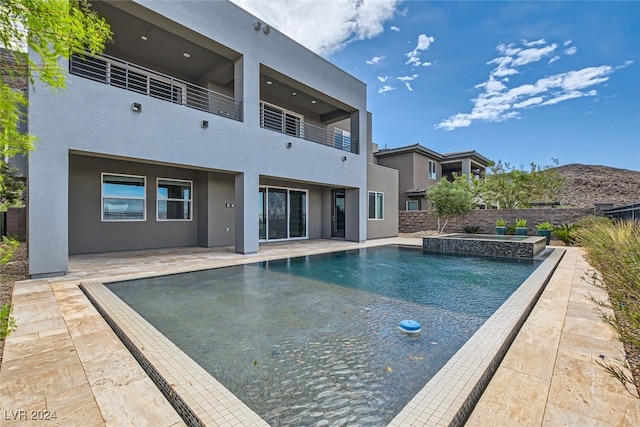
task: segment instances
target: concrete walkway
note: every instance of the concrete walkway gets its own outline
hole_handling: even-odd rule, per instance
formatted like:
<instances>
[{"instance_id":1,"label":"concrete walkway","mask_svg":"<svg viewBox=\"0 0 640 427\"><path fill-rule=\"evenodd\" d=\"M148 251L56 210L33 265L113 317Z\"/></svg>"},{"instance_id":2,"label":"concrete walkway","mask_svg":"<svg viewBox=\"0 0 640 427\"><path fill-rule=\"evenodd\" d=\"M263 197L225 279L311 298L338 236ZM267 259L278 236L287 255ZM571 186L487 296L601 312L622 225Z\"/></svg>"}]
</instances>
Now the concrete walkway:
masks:
<instances>
[{"instance_id":1,"label":"concrete walkway","mask_svg":"<svg viewBox=\"0 0 640 427\"><path fill-rule=\"evenodd\" d=\"M79 283L121 280L279 258L394 243L420 244L420 239L398 239L377 240L361 244L333 241L302 241L262 245L259 254L247 256L237 255L229 248L216 249L196 248L129 252L71 257L69 274L65 277L18 282L13 290L14 314L20 328L6 340L0 375L0 425L129 426L176 426L184 423L80 290ZM584 261L578 248L569 248L531 315L523 327L468 422L469 426L629 426L640 425L640 401L632 397L594 361L601 353L614 358L622 347L608 326L600 320L586 293L602 299L602 291L585 283L581 278L589 266Z\"/></svg>"}]
</instances>

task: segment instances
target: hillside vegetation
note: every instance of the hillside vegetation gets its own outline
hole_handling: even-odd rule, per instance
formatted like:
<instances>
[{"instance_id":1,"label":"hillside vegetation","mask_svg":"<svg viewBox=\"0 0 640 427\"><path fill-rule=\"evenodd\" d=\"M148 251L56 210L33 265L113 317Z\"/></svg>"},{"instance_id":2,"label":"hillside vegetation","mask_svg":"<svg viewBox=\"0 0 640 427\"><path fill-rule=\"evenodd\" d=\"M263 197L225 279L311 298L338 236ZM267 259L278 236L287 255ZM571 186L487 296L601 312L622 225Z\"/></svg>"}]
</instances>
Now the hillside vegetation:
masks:
<instances>
[{"instance_id":1,"label":"hillside vegetation","mask_svg":"<svg viewBox=\"0 0 640 427\"><path fill-rule=\"evenodd\" d=\"M560 192L557 201L564 205L585 208L591 208L598 204L612 203L615 207L633 203L640 203L640 171L635 171L604 166L592 165L570 164L553 168L565 179L565 186Z\"/></svg>"}]
</instances>

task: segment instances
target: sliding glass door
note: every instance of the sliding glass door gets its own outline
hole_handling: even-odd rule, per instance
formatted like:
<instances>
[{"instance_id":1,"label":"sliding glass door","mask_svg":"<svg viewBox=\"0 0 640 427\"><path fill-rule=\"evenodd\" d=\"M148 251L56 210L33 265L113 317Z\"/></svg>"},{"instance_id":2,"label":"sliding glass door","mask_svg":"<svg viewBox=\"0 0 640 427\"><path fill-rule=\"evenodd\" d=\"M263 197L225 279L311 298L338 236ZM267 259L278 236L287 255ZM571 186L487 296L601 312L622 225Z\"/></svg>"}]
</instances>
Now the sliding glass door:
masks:
<instances>
[{"instance_id":1,"label":"sliding glass door","mask_svg":"<svg viewBox=\"0 0 640 427\"><path fill-rule=\"evenodd\" d=\"M308 196L307 191L293 189L273 187L261 187L259 190L259 240L276 240L297 239L306 238L308 234L307 228L308 220L307 222Z\"/></svg>"}]
</instances>

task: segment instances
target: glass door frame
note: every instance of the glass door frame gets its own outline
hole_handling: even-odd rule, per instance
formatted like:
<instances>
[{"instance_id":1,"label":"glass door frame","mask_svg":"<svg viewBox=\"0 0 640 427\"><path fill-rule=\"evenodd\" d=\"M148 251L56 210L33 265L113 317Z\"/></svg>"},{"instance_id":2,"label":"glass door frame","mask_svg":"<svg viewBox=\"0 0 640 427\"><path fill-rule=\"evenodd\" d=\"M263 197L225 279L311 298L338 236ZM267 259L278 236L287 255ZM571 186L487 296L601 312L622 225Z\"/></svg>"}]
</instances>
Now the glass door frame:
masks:
<instances>
[{"instance_id":1,"label":"glass door frame","mask_svg":"<svg viewBox=\"0 0 640 427\"><path fill-rule=\"evenodd\" d=\"M345 231L346 229L346 193L345 189L331 189L331 238L344 239L346 235ZM338 212L339 203L336 202L338 198L342 198L342 205L343 209L341 213ZM340 222L343 224L342 229L338 228ZM339 218L340 215L342 218L341 222Z\"/></svg>"},{"instance_id":2,"label":"glass door frame","mask_svg":"<svg viewBox=\"0 0 640 427\"><path fill-rule=\"evenodd\" d=\"M296 188L265 185L260 185L258 195L262 204L260 208L258 221L263 221L264 225L264 237L259 234L259 242L270 242L281 241L302 240L309 239L309 189ZM286 190L286 237L269 239L269 203L268 201L269 189L281 191ZM301 237L290 237L291 233L290 227L291 215L291 205L290 192L292 191L304 193L305 203L303 208L304 212L305 230L305 235Z\"/></svg>"}]
</instances>

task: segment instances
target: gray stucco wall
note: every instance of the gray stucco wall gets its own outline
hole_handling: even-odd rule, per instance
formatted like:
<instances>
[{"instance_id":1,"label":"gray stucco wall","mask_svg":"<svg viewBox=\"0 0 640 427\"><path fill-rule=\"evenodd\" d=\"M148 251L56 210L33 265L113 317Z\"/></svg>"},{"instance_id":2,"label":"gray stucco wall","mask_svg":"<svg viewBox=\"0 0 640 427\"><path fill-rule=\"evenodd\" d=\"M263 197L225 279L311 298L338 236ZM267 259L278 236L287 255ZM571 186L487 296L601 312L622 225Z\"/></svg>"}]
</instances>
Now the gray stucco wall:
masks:
<instances>
[{"instance_id":1,"label":"gray stucco wall","mask_svg":"<svg viewBox=\"0 0 640 427\"><path fill-rule=\"evenodd\" d=\"M274 30L267 36L253 29L254 18L229 2L199 2L147 1L125 3L134 6L139 3L182 26L192 29L241 53L236 92L243 94L244 120L239 122L77 77L69 75L67 89L60 93L51 92L36 81L30 92L30 132L39 137L39 148L29 157L29 227L30 273L34 276L64 273L67 269L71 241L75 251L85 246L80 236L70 235L69 224L77 218L69 210L69 152L92 153L97 156L126 158L191 170L218 171L234 175L235 217L234 243L238 252L249 253L258 251L257 195L260 177L265 176L335 188L347 188L350 213L347 239L361 241L366 240L366 149L362 143L367 141L366 85ZM353 116L352 128L359 132L360 156L260 128L259 123L259 86L260 64L265 65L360 111ZM218 230L207 228L207 238L198 237L198 224L176 226L185 234L177 238L181 245L230 240ZM132 102L142 103L142 113L131 112ZM200 120L209 120L208 130L199 126ZM228 198L230 186L220 189ZM288 141L294 143L290 149L285 148Z\"/></svg>"},{"instance_id":2,"label":"gray stucco wall","mask_svg":"<svg viewBox=\"0 0 640 427\"><path fill-rule=\"evenodd\" d=\"M137 249L158 248L170 245L176 247L197 245L198 241L197 230L198 218L188 221L156 221L156 178L182 179L196 182L196 172L183 169L83 156L71 155L69 163L70 170L69 181L69 254ZM146 220L129 222L102 222L101 217L101 172L146 176ZM197 208L199 201L194 191L194 204Z\"/></svg>"},{"instance_id":3,"label":"gray stucco wall","mask_svg":"<svg viewBox=\"0 0 640 427\"><path fill-rule=\"evenodd\" d=\"M398 227L399 215L397 207L398 203L398 171L394 169L384 167L378 165L368 164L368 190L380 192L384 194L383 220L375 220L369 219L367 229L367 238L371 239L387 237L395 237L398 233Z\"/></svg>"}]
</instances>

